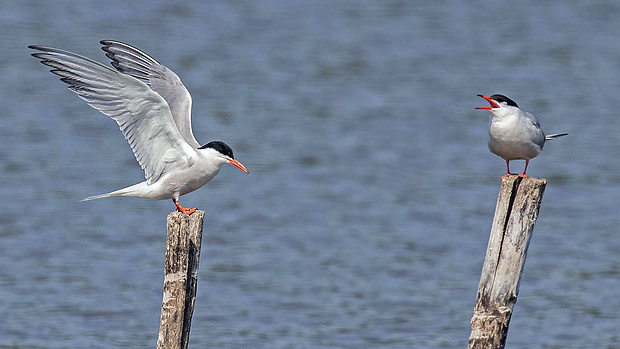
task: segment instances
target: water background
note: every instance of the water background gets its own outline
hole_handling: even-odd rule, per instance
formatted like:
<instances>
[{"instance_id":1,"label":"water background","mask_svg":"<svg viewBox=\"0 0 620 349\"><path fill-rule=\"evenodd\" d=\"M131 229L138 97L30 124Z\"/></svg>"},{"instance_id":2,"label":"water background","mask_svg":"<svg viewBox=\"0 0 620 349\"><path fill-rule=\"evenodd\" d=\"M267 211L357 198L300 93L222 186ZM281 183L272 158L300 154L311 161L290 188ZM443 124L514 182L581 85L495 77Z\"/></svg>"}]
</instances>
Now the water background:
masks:
<instances>
[{"instance_id":1,"label":"water background","mask_svg":"<svg viewBox=\"0 0 620 349\"><path fill-rule=\"evenodd\" d=\"M79 203L86 196L110 191L142 181L144 176L116 124L82 102L30 55L27 44L42 44L66 49L108 63L97 41L111 38L138 46L177 73L194 97L194 133L201 144L218 138L232 146L238 159L251 171L250 177L229 165L206 187L181 198L182 204L207 211L198 290L189 346L196 348L461 348L467 345L475 297L504 163L486 147L488 112L473 109L486 103L475 94L503 93L539 117L547 133L567 132L571 135L548 143L543 153L531 162L528 174L549 180L532 240L507 341L508 348L620 348L620 157L620 3L614 1L581 2L411 1L195 1L85 1L3 1L0 13L0 212L0 348L123 348L152 347L156 344L162 293L166 215L174 208L172 202L120 197ZM521 171L524 162L516 161L512 170Z\"/></svg>"}]
</instances>

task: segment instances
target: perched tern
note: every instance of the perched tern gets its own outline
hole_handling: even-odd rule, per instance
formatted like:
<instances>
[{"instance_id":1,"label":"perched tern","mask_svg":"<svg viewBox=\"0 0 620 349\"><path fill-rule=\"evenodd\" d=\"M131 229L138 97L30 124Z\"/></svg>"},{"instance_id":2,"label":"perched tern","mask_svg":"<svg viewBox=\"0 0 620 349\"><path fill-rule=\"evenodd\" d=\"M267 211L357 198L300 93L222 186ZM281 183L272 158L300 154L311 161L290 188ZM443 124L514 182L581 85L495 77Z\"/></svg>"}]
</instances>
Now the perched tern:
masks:
<instances>
[{"instance_id":1,"label":"perched tern","mask_svg":"<svg viewBox=\"0 0 620 349\"><path fill-rule=\"evenodd\" d=\"M501 157L506 161L507 173L502 178L511 175L509 167L509 161L514 160L521 159L525 160L525 167L524 172L518 175L521 177L527 177L526 172L530 159L536 157L542 150L546 140L550 140L559 137L567 135L567 133L560 133L546 136L540 126L538 119L530 113L522 111L514 101L503 95L499 94L495 94L489 97L484 95L478 95L490 103L490 106L482 106L475 109L489 110L490 116L488 142L488 146L491 152Z\"/></svg>"},{"instance_id":2,"label":"perched tern","mask_svg":"<svg viewBox=\"0 0 620 349\"><path fill-rule=\"evenodd\" d=\"M51 72L61 77L61 81L68 84L68 88L91 106L116 121L128 142L138 162L145 173L146 181L105 194L90 196L82 201L115 196L131 196L157 200L172 199L178 211L190 214L197 209L183 208L179 202L179 197L200 188L216 176L222 165L228 163L249 174L247 169L234 157L232 149L222 141L213 141L201 146L194 137L191 126L192 97L176 74L139 49L118 41L102 40L101 44L114 69L83 56L56 48L34 45L28 47L38 51L32 55L51 68Z\"/></svg>"}]
</instances>

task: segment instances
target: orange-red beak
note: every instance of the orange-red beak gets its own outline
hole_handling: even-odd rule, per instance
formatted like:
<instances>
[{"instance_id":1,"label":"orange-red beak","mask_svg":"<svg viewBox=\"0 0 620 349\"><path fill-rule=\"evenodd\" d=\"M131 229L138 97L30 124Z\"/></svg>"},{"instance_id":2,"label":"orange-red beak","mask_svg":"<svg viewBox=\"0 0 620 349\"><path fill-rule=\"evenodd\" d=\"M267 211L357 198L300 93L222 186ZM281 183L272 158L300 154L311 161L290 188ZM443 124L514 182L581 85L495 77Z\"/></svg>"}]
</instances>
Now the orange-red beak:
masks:
<instances>
[{"instance_id":1,"label":"orange-red beak","mask_svg":"<svg viewBox=\"0 0 620 349\"><path fill-rule=\"evenodd\" d=\"M478 96L485 99L486 100L490 103L490 106L486 106L478 107L475 109L490 110L494 108L499 108L499 106L494 100L487 96L478 94Z\"/></svg>"},{"instance_id":2,"label":"orange-red beak","mask_svg":"<svg viewBox=\"0 0 620 349\"><path fill-rule=\"evenodd\" d=\"M235 159L231 159L233 160L229 160L229 163L234 166L241 170L247 174L249 174L249 171L245 168L246 167L237 160Z\"/></svg>"}]
</instances>

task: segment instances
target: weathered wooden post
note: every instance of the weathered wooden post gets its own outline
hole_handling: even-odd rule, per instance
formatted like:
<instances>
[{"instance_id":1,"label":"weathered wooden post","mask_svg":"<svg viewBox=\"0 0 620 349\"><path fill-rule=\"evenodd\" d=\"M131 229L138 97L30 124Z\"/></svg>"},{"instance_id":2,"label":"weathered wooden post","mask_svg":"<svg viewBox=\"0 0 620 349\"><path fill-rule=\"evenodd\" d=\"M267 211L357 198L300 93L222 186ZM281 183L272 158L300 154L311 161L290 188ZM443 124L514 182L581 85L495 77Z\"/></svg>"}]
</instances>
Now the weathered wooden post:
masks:
<instances>
[{"instance_id":1,"label":"weathered wooden post","mask_svg":"<svg viewBox=\"0 0 620 349\"><path fill-rule=\"evenodd\" d=\"M191 322L195 301L199 262L203 225L204 211L196 210L193 214L189 215L179 212L171 212L167 218L167 232L164 274L163 296L159 334L157 344L157 349L175 349L179 348L186 349L188 345Z\"/></svg>"},{"instance_id":2,"label":"weathered wooden post","mask_svg":"<svg viewBox=\"0 0 620 349\"><path fill-rule=\"evenodd\" d=\"M504 348L513 307L517 300L520 279L534 225L537 218L544 190L546 186L546 180L540 178L509 176L502 180L494 217L478 290L474 312L471 322L471 332L468 348Z\"/></svg>"}]
</instances>

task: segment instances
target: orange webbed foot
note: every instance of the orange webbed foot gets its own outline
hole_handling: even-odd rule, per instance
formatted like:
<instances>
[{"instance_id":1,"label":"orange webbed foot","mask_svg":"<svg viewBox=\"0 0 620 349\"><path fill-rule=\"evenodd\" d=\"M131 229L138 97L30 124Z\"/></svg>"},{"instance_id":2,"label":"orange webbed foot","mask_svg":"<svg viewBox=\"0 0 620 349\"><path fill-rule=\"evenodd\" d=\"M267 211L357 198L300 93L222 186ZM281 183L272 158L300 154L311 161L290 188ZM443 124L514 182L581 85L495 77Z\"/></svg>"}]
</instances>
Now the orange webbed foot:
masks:
<instances>
[{"instance_id":1,"label":"orange webbed foot","mask_svg":"<svg viewBox=\"0 0 620 349\"><path fill-rule=\"evenodd\" d=\"M177 211L180 212L190 215L196 211L196 208L183 208L178 201L177 201L173 199L173 201L175 204L177 208Z\"/></svg>"},{"instance_id":2,"label":"orange webbed foot","mask_svg":"<svg viewBox=\"0 0 620 349\"><path fill-rule=\"evenodd\" d=\"M188 215L190 215L196 211L196 208L182 208L181 210L177 210Z\"/></svg>"}]
</instances>

